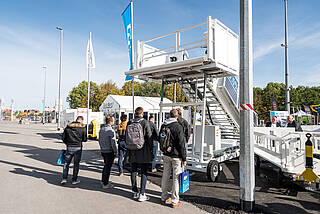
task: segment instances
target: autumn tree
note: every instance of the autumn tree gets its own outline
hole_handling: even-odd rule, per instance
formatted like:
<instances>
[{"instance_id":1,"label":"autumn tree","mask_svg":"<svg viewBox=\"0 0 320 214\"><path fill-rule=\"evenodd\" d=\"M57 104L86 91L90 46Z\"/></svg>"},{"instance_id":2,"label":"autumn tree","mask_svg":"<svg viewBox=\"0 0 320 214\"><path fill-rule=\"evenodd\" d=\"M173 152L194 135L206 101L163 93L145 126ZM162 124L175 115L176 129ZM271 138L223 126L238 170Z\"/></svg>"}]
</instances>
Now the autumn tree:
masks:
<instances>
[{"instance_id":1,"label":"autumn tree","mask_svg":"<svg viewBox=\"0 0 320 214\"><path fill-rule=\"evenodd\" d=\"M70 108L85 108L87 107L88 91L88 82L86 81L82 81L79 85L73 88L69 93L68 98L67 96L67 101L69 104ZM99 107L99 105L96 99L99 93L99 88L97 84L91 81L90 82L90 100L89 107L94 111L98 111Z\"/></svg>"},{"instance_id":2,"label":"autumn tree","mask_svg":"<svg viewBox=\"0 0 320 214\"><path fill-rule=\"evenodd\" d=\"M97 99L96 101L99 106L99 108L104 101L108 95L124 95L124 92L120 89L117 86L112 80L109 80L105 83L100 84L99 88L99 92L96 98Z\"/></svg>"}]
</instances>

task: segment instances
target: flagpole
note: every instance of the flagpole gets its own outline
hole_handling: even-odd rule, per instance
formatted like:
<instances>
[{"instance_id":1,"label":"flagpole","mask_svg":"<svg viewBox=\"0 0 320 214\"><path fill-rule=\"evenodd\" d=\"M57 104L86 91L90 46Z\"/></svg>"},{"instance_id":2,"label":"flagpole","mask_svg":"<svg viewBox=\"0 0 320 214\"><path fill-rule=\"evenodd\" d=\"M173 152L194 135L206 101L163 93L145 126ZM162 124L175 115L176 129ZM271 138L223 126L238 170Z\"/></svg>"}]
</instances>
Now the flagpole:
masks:
<instances>
[{"instance_id":1,"label":"flagpole","mask_svg":"<svg viewBox=\"0 0 320 214\"><path fill-rule=\"evenodd\" d=\"M88 137L89 121L89 117L90 101L90 67L92 62L88 61L87 64L88 80L88 92L87 107L87 135ZM91 48L93 47L90 47L91 43L91 31L89 34L89 47Z\"/></svg>"},{"instance_id":2,"label":"flagpole","mask_svg":"<svg viewBox=\"0 0 320 214\"><path fill-rule=\"evenodd\" d=\"M131 31L132 41L132 45L131 43L132 47L131 62L132 63L131 68L134 69L134 44L133 40L134 42L133 33L133 1L131 0L130 5L131 3L131 25L132 29ZM135 105L134 100L135 102L134 93L134 78L132 75L132 90L133 106L133 116L134 118L135 109Z\"/></svg>"},{"instance_id":3,"label":"flagpole","mask_svg":"<svg viewBox=\"0 0 320 214\"><path fill-rule=\"evenodd\" d=\"M90 105L89 107L90 97L90 69L89 67L87 68L88 72L88 94L87 109L87 136L88 136L89 120L89 109ZM90 32L90 36L91 38L91 34Z\"/></svg>"}]
</instances>

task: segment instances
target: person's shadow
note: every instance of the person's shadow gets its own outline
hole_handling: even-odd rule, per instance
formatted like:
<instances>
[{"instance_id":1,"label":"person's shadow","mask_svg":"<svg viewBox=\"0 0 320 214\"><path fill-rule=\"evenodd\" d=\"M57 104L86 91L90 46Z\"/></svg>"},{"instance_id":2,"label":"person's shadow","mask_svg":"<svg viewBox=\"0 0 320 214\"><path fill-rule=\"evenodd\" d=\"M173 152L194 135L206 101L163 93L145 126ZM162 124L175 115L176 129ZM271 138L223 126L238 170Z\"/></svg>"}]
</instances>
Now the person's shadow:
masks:
<instances>
[{"instance_id":1,"label":"person's shadow","mask_svg":"<svg viewBox=\"0 0 320 214\"><path fill-rule=\"evenodd\" d=\"M79 176L80 183L76 185L68 184L64 185L65 188L78 188L93 191L106 192L104 193L120 196L134 200L132 196L131 186L120 183L112 182L114 184L114 188L110 189L103 189L99 180L82 176ZM23 175L46 180L50 184L60 186L60 182L61 180L62 174L51 170L34 167L12 162L4 161L0 160L0 163L17 166L9 172L19 175ZM156 204L160 204L160 197L161 193L157 191L151 190L146 189L146 193L151 197L149 201Z\"/></svg>"}]
</instances>

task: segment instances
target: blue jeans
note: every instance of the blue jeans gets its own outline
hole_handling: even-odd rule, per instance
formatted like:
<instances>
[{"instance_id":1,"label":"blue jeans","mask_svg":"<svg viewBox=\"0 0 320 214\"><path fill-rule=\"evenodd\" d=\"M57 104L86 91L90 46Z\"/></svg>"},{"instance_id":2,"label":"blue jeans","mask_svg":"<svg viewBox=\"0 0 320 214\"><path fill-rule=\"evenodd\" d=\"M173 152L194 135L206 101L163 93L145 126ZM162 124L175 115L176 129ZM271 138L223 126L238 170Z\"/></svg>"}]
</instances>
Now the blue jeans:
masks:
<instances>
[{"instance_id":1,"label":"blue jeans","mask_svg":"<svg viewBox=\"0 0 320 214\"><path fill-rule=\"evenodd\" d=\"M147 180L147 172L149 164L147 163L132 163L131 166L131 177L132 191L135 192L139 192L137 186L137 182L136 175L139 168L141 171L141 181L140 190L140 194L144 194L145 192Z\"/></svg>"},{"instance_id":2,"label":"blue jeans","mask_svg":"<svg viewBox=\"0 0 320 214\"><path fill-rule=\"evenodd\" d=\"M63 179L67 179L68 177L69 167L72 160L73 159L74 159L73 176L72 181L76 181L78 177L79 168L82 154L82 148L80 147L68 147L65 154L65 163L63 167Z\"/></svg>"},{"instance_id":3,"label":"blue jeans","mask_svg":"<svg viewBox=\"0 0 320 214\"><path fill-rule=\"evenodd\" d=\"M158 146L158 141L153 141L153 156L152 165L152 169L155 169L156 167L156 161Z\"/></svg>"},{"instance_id":4,"label":"blue jeans","mask_svg":"<svg viewBox=\"0 0 320 214\"><path fill-rule=\"evenodd\" d=\"M119 174L123 174L123 163L124 157L126 150L126 145L125 141L119 141L118 148L118 162L119 170Z\"/></svg>"}]
</instances>

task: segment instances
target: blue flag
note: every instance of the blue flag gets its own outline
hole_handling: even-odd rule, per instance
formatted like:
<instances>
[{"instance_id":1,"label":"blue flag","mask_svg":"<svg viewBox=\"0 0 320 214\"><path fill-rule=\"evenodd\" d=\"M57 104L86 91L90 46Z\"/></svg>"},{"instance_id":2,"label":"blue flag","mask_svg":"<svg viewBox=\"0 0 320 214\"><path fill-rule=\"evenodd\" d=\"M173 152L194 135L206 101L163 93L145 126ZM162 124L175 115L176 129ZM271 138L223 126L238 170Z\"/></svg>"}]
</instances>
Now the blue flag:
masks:
<instances>
[{"instance_id":1,"label":"blue flag","mask_svg":"<svg viewBox=\"0 0 320 214\"><path fill-rule=\"evenodd\" d=\"M122 18L124 23L126 39L128 47L129 53L130 66L130 70L133 70L133 32L133 19L132 21L133 13L133 3L132 0L122 14ZM132 80L132 77L128 75L126 77L126 81L128 80Z\"/></svg>"}]
</instances>

